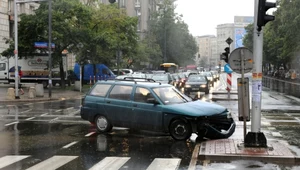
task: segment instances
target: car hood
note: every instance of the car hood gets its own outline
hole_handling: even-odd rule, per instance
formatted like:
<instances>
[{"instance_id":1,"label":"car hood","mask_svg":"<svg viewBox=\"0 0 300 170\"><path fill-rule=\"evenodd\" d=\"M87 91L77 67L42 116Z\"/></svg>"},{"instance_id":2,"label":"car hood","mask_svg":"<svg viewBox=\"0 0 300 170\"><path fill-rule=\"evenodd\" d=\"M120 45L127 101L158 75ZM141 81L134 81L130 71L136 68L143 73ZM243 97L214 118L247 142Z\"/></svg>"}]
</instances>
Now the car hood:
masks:
<instances>
[{"instance_id":1,"label":"car hood","mask_svg":"<svg viewBox=\"0 0 300 170\"><path fill-rule=\"evenodd\" d=\"M196 101L179 104L167 105L166 104L163 110L163 112L164 112L183 115L196 117L201 116L209 116L221 114L227 110L226 108L217 104L205 102L203 101L198 100Z\"/></svg>"},{"instance_id":2,"label":"car hood","mask_svg":"<svg viewBox=\"0 0 300 170\"><path fill-rule=\"evenodd\" d=\"M186 85L197 85L208 84L206 82L186 82Z\"/></svg>"}]
</instances>

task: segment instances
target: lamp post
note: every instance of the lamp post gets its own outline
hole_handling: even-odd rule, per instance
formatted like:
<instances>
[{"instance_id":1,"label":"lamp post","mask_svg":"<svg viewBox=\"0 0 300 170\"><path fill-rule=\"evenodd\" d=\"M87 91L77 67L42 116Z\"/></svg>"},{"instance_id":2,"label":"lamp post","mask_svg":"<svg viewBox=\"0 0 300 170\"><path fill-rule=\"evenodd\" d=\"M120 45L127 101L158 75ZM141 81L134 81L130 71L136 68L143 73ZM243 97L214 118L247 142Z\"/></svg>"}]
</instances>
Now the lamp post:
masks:
<instances>
[{"instance_id":1,"label":"lamp post","mask_svg":"<svg viewBox=\"0 0 300 170\"><path fill-rule=\"evenodd\" d=\"M18 73L18 25L18 21L17 4L20 3L39 2L45 1L49 1L49 42L48 46L51 51L51 17L50 19L51 13L50 11L51 7L51 0L14 0L14 31L15 29L14 38L14 47L15 67L15 99L20 99L18 91L19 74ZM50 50L49 53L49 65L52 63L51 54ZM51 99L51 89L50 84L49 85L49 96ZM49 77L49 84L51 81L52 84L52 82L51 77L50 75ZM50 72L49 74L51 75L52 73L51 66L50 68Z\"/></svg>"}]
</instances>

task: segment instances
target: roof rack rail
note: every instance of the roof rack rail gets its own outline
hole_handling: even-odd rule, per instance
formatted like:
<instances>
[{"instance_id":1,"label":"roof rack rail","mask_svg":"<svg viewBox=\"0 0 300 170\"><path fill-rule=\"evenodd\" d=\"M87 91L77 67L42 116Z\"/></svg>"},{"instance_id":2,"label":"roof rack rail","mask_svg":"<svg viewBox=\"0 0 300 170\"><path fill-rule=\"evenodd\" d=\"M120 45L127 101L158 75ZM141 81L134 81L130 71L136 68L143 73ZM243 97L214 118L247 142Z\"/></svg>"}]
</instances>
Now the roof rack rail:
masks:
<instances>
[{"instance_id":1,"label":"roof rack rail","mask_svg":"<svg viewBox=\"0 0 300 170\"><path fill-rule=\"evenodd\" d=\"M159 83L160 86L161 84L161 82L156 82L154 79L146 78L130 77L125 77L121 79L115 79L113 80L122 81L128 81L135 82L135 84L138 82L146 82ZM143 80L145 81L142 81Z\"/></svg>"}]
</instances>

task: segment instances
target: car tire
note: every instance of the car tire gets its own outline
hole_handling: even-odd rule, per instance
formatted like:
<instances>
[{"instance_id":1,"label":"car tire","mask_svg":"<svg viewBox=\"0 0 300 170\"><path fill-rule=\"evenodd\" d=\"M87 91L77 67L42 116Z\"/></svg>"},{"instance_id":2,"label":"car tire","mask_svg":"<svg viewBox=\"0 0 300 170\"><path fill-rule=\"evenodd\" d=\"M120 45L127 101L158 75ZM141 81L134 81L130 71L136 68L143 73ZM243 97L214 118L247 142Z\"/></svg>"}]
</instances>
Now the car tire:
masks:
<instances>
[{"instance_id":1,"label":"car tire","mask_svg":"<svg viewBox=\"0 0 300 170\"><path fill-rule=\"evenodd\" d=\"M105 116L100 115L95 118L95 122L94 122L96 126L98 132L101 133L105 133L111 131L112 127L111 123L108 120Z\"/></svg>"},{"instance_id":2,"label":"car tire","mask_svg":"<svg viewBox=\"0 0 300 170\"><path fill-rule=\"evenodd\" d=\"M209 89L208 87L205 91L205 94L209 94Z\"/></svg>"},{"instance_id":3,"label":"car tire","mask_svg":"<svg viewBox=\"0 0 300 170\"><path fill-rule=\"evenodd\" d=\"M189 138L191 136L192 132L191 126L188 122L181 119L177 119L173 121L172 121L169 127L169 132L173 139L181 141L181 140L185 140Z\"/></svg>"}]
</instances>

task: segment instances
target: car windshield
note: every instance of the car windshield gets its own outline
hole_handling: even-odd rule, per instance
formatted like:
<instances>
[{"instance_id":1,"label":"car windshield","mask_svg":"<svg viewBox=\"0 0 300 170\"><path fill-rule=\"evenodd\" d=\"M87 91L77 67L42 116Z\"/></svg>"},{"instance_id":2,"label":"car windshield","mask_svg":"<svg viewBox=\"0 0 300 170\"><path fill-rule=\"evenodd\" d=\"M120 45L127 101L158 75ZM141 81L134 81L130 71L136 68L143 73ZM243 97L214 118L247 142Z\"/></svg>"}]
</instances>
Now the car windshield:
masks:
<instances>
[{"instance_id":1,"label":"car windshield","mask_svg":"<svg viewBox=\"0 0 300 170\"><path fill-rule=\"evenodd\" d=\"M201 76L190 76L187 81L188 82L205 82L206 81L205 77Z\"/></svg>"},{"instance_id":2,"label":"car windshield","mask_svg":"<svg viewBox=\"0 0 300 170\"><path fill-rule=\"evenodd\" d=\"M165 105L177 104L181 103L185 103L191 101L191 99L183 94L173 87L157 87L159 88L154 88L153 90L155 93Z\"/></svg>"}]
</instances>

